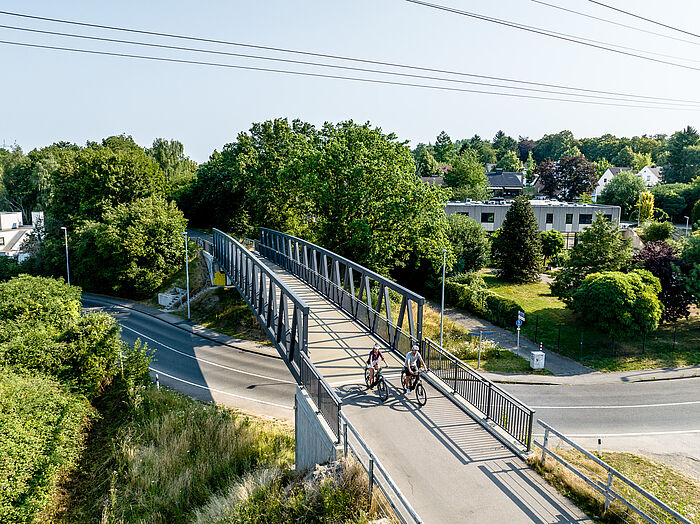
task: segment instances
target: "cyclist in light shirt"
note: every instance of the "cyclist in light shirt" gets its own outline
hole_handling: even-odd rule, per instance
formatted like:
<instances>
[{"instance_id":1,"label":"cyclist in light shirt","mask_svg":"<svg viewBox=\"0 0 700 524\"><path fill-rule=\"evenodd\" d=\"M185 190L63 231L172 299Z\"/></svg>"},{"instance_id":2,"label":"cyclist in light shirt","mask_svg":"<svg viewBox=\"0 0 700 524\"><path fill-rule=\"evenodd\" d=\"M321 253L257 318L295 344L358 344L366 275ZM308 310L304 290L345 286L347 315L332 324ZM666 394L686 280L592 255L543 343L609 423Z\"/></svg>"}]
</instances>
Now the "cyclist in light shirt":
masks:
<instances>
[{"instance_id":1,"label":"cyclist in light shirt","mask_svg":"<svg viewBox=\"0 0 700 524\"><path fill-rule=\"evenodd\" d=\"M411 351L406 354L405 363L406 374L404 387L405 389L404 394L409 391L412 378L418 375L419 364L428 369L419 352L419 348L417 345L413 345Z\"/></svg>"}]
</instances>

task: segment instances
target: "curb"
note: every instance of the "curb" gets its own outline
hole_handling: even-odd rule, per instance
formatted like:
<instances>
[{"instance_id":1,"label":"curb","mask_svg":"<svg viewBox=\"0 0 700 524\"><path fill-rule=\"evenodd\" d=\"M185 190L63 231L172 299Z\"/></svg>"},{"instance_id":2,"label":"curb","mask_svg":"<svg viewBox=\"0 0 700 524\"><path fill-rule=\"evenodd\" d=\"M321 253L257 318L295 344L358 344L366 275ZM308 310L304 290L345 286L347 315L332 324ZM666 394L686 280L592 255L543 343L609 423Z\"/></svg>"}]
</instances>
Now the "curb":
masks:
<instances>
[{"instance_id":1,"label":"curb","mask_svg":"<svg viewBox=\"0 0 700 524\"><path fill-rule=\"evenodd\" d=\"M191 334L216 343L230 347L243 352L250 353L269 358L282 359L279 355L275 355L236 345L229 341L237 339L216 332L205 327L188 321L184 319L180 322L176 323L160 317L168 312L158 310L123 299L91 293L83 293L82 296L86 298L93 298L106 300L113 303L112 305L136 311L168 324ZM201 333L194 330L195 326L206 332Z\"/></svg>"}]
</instances>

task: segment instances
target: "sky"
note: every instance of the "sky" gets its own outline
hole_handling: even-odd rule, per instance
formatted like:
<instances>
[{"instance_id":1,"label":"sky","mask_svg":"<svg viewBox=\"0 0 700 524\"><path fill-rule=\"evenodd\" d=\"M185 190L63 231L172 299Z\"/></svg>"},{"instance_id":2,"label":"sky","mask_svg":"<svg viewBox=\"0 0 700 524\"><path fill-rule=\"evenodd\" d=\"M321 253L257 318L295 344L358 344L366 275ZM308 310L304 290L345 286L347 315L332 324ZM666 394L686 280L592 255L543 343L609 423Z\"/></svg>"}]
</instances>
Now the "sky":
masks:
<instances>
[{"instance_id":1,"label":"sky","mask_svg":"<svg viewBox=\"0 0 700 524\"><path fill-rule=\"evenodd\" d=\"M562 97L557 95L460 84L453 80L491 82L470 77L420 71L417 67L648 96L700 101L700 38L655 25L583 0L541 0L551 4L664 35L660 36L588 18L528 0L431 0L441 5L628 48L628 52L683 64L685 69L557 39L400 0L281 0L247 1L122 0L118 2L23 0L2 0L0 11L165 33L409 65L413 68L387 70L438 77L444 80L419 79L196 52L88 40L0 28L0 42L14 42L331 75L489 91L506 91L529 96ZM79 143L125 133L146 148L158 137L181 140L188 156L201 163L256 122L283 117L317 124L350 120L370 123L415 145L432 141L444 129L454 141L475 135L490 139L500 129L510 135L535 138L569 128L576 136L670 134L689 125L698 126L700 107L663 107L645 102L618 102L636 107L593 105L601 99L575 103L393 85L61 51L0 43L0 146L18 144L26 151L62 140ZM0 14L0 25L263 56L371 68L376 66L242 47L90 28ZM600 0L605 3L692 33L700 16L700 2L689 0Z\"/></svg>"}]
</instances>

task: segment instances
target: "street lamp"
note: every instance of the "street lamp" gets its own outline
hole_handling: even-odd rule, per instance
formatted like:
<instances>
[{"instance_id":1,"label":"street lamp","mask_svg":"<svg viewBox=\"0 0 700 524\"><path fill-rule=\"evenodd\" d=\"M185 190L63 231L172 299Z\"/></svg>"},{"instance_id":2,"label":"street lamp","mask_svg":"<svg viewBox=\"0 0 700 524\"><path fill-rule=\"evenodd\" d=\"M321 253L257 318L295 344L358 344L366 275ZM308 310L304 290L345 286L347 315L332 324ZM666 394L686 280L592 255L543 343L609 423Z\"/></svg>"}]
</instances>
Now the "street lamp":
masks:
<instances>
[{"instance_id":1,"label":"street lamp","mask_svg":"<svg viewBox=\"0 0 700 524\"><path fill-rule=\"evenodd\" d=\"M185 247L185 252L186 274L186 280L187 302L187 319L189 320L191 319L190 310L190 291L189 280L188 257L188 234L186 230L185 232L181 233L184 237Z\"/></svg>"},{"instance_id":2,"label":"street lamp","mask_svg":"<svg viewBox=\"0 0 700 524\"><path fill-rule=\"evenodd\" d=\"M689 218L688 216L684 216L684 217L686 220L685 237L686 239L687 237L689 226Z\"/></svg>"},{"instance_id":3,"label":"street lamp","mask_svg":"<svg viewBox=\"0 0 700 524\"><path fill-rule=\"evenodd\" d=\"M442 289L441 312L440 335L440 346L442 349L443 343L443 331L444 309L444 304L445 282L445 271L446 253L446 249L442 249L443 256L442 279Z\"/></svg>"},{"instance_id":4,"label":"street lamp","mask_svg":"<svg viewBox=\"0 0 700 524\"><path fill-rule=\"evenodd\" d=\"M69 286L70 284L70 276L69 257L68 248L67 227L63 226L59 228L64 231L65 243L66 262L67 270L67 282Z\"/></svg>"}]
</instances>

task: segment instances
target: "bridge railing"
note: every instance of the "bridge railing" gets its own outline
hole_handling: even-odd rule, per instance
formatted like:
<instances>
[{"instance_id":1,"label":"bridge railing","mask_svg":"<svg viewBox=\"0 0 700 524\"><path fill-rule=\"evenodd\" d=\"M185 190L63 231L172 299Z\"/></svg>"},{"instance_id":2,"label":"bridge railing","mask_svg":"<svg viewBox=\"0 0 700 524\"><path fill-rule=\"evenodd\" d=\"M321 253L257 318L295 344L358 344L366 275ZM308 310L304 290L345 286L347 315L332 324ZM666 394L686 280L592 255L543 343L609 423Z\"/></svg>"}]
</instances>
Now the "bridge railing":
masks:
<instances>
[{"instance_id":1,"label":"bridge railing","mask_svg":"<svg viewBox=\"0 0 700 524\"><path fill-rule=\"evenodd\" d=\"M309 307L248 249L228 235L217 229L213 229L213 255L231 280L255 315L261 326L298 372L301 366L301 353L308 353L308 319Z\"/></svg>"},{"instance_id":2,"label":"bridge railing","mask_svg":"<svg viewBox=\"0 0 700 524\"><path fill-rule=\"evenodd\" d=\"M342 406L342 402L332 388L315 367L306 354L301 354L300 363L300 382L304 387L309 395L332 430L338 443L340 440L340 415Z\"/></svg>"},{"instance_id":3,"label":"bridge railing","mask_svg":"<svg viewBox=\"0 0 700 524\"><path fill-rule=\"evenodd\" d=\"M540 462L543 467L549 456L561 466L584 482L604 499L604 510L615 515L622 522L674 523L693 524L690 520L644 489L595 455L589 452L552 427L538 419L537 421L545 430L543 443L535 441L535 445L542 450ZM565 455L555 452L552 442L556 437L574 450Z\"/></svg>"},{"instance_id":4,"label":"bridge railing","mask_svg":"<svg viewBox=\"0 0 700 524\"><path fill-rule=\"evenodd\" d=\"M531 446L534 411L515 397L481 375L479 373L430 339L426 337L423 342L423 356L425 361L432 373L451 389L452 393L459 396L483 413L486 418L499 426L530 452Z\"/></svg>"},{"instance_id":5,"label":"bridge railing","mask_svg":"<svg viewBox=\"0 0 700 524\"><path fill-rule=\"evenodd\" d=\"M297 276L336 304L394 349L407 353L412 343L422 340L422 331L424 298L386 278L328 250L306 241L278 231L260 228L261 239L256 244L256 250L263 255ZM390 290L399 295L401 299L396 322L393 321ZM408 324L408 332L402 329L405 319Z\"/></svg>"},{"instance_id":6,"label":"bridge railing","mask_svg":"<svg viewBox=\"0 0 700 524\"><path fill-rule=\"evenodd\" d=\"M406 524L421 524L421 519L371 449L352 425L345 415L341 411L342 427L342 439L344 454L346 458L350 452L364 469L368 476L370 511L377 514L384 522Z\"/></svg>"}]
</instances>

